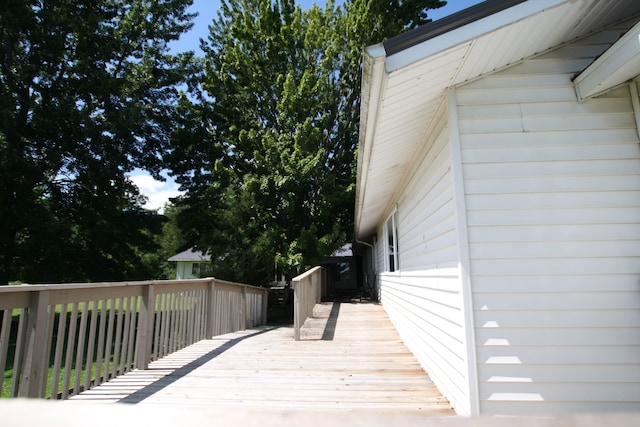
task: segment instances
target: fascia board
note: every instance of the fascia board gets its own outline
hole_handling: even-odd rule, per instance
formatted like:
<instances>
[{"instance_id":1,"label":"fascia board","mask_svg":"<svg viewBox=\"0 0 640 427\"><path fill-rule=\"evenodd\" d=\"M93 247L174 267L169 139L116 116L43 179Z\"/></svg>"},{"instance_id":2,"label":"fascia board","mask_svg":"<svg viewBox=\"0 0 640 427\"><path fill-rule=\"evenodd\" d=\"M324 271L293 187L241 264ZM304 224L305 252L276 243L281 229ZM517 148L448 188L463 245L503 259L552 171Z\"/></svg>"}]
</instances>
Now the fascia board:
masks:
<instances>
[{"instance_id":1,"label":"fascia board","mask_svg":"<svg viewBox=\"0 0 640 427\"><path fill-rule=\"evenodd\" d=\"M469 41L540 12L560 5L567 2L567 0L536 0L521 3L453 30L389 56L386 61L386 71L390 73L418 61L450 48Z\"/></svg>"},{"instance_id":2,"label":"fascia board","mask_svg":"<svg viewBox=\"0 0 640 427\"><path fill-rule=\"evenodd\" d=\"M386 85L386 73L384 69L386 54L381 43L367 48L364 54L363 61L360 121L360 134L358 148L356 195L355 218L354 225L357 239L360 236L364 202L366 196L368 175L372 152L372 147L377 128L380 105Z\"/></svg>"}]
</instances>

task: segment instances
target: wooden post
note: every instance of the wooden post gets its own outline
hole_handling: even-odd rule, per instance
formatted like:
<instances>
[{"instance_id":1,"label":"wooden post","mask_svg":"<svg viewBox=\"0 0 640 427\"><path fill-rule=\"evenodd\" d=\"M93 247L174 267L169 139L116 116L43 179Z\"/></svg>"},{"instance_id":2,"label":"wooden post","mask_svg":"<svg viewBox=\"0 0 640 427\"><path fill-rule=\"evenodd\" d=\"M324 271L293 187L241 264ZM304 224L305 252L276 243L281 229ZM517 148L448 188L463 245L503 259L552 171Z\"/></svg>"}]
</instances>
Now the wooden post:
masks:
<instances>
[{"instance_id":1,"label":"wooden post","mask_svg":"<svg viewBox=\"0 0 640 427\"><path fill-rule=\"evenodd\" d=\"M268 310L268 304L269 290L267 289L263 289L262 298L262 314L261 325L266 325L268 320L267 318Z\"/></svg>"},{"instance_id":2,"label":"wooden post","mask_svg":"<svg viewBox=\"0 0 640 427\"><path fill-rule=\"evenodd\" d=\"M210 279L210 280L207 286L206 302L205 327L205 336L208 340L213 337L215 332L215 312L214 314L215 306L215 279Z\"/></svg>"},{"instance_id":3,"label":"wooden post","mask_svg":"<svg viewBox=\"0 0 640 427\"><path fill-rule=\"evenodd\" d=\"M316 299L315 303L317 303L321 302L323 295L323 284L324 268L321 268L319 272L314 278L316 289Z\"/></svg>"},{"instance_id":4,"label":"wooden post","mask_svg":"<svg viewBox=\"0 0 640 427\"><path fill-rule=\"evenodd\" d=\"M247 328L247 314L248 312L247 307L247 303L246 286L242 286L241 289L241 317L240 330L246 330Z\"/></svg>"},{"instance_id":5,"label":"wooden post","mask_svg":"<svg viewBox=\"0 0 640 427\"><path fill-rule=\"evenodd\" d=\"M43 396L43 383L42 376L46 375L48 363L45 363L45 359L48 355L48 349L45 348L48 341L46 336L47 332L48 314L50 290L32 292L30 297L29 314L24 358L22 377L20 382L19 395L21 397L38 398Z\"/></svg>"},{"instance_id":6,"label":"wooden post","mask_svg":"<svg viewBox=\"0 0 640 427\"><path fill-rule=\"evenodd\" d=\"M155 289L153 283L143 287L142 292L142 298L139 315L140 316L137 334L137 352L135 368L141 370L147 369L151 360L151 354L153 335L153 331L155 311Z\"/></svg>"},{"instance_id":7,"label":"wooden post","mask_svg":"<svg viewBox=\"0 0 640 427\"><path fill-rule=\"evenodd\" d=\"M300 306L302 302L300 292L301 294L300 286L300 282L294 279L292 281L292 285L294 293L294 340L299 342L300 338L300 333L301 323L300 325L301 308Z\"/></svg>"}]
</instances>

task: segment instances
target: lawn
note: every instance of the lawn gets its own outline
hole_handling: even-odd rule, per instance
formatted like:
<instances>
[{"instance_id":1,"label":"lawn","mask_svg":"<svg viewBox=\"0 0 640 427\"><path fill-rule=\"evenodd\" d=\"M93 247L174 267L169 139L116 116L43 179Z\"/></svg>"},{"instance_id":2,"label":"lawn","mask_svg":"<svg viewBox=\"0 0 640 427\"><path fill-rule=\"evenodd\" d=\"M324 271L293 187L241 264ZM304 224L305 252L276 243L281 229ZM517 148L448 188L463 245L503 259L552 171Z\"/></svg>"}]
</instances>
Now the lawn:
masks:
<instances>
[{"instance_id":1,"label":"lawn","mask_svg":"<svg viewBox=\"0 0 640 427\"><path fill-rule=\"evenodd\" d=\"M9 337L7 356L0 397L7 398L11 396L11 392L15 358L15 352L18 335L18 328L21 308L13 311ZM54 370L56 346L61 315L62 305L57 305L52 328L53 336L49 357L49 365L46 389L48 398L50 395L55 374ZM62 360L57 389L60 393L64 386L65 355L67 354L68 339L66 335L60 344ZM69 368L71 372L68 385L72 389L76 379L75 358L79 339L74 339ZM91 378L95 377L97 366L96 357L98 334L94 335L94 352L91 370ZM87 373L86 349L82 356L82 368L80 382L80 387L84 384ZM70 330L72 309L68 306L66 319L65 334ZM111 354L115 347L116 337L114 332L111 336ZM86 314L87 319L91 319L92 311L92 304L90 303ZM75 319L76 325L80 324L82 314L78 312ZM87 326L85 333L84 341L86 346L90 331ZM113 365L113 354L110 355L109 373ZM98 311L97 323L99 326L101 313ZM97 310L102 310L100 303ZM104 365L100 369L104 373Z\"/></svg>"}]
</instances>

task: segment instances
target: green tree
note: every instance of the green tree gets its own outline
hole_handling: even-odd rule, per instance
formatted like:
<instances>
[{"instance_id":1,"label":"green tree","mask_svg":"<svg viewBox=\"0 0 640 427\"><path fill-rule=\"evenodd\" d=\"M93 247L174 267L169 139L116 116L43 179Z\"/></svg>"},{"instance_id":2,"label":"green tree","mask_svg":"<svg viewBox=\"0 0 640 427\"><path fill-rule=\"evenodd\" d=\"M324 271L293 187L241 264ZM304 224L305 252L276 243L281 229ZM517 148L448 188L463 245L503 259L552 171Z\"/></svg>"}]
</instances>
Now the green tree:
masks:
<instances>
[{"instance_id":1,"label":"green tree","mask_svg":"<svg viewBox=\"0 0 640 427\"><path fill-rule=\"evenodd\" d=\"M298 268L305 268L352 239L356 151L359 125L360 59L365 46L425 22L425 8L444 5L439 1L388 2L356 0L337 8L331 0L323 10L316 6L304 11L291 0L226 0L210 28L210 36L201 44L206 56L201 91L181 100L181 121L174 136L172 152L165 158L186 194L180 202L184 207L179 216L180 222L192 241L213 254L214 275L240 281L263 283L273 278L274 261L287 273L294 274Z\"/></svg>"},{"instance_id":2,"label":"green tree","mask_svg":"<svg viewBox=\"0 0 640 427\"><path fill-rule=\"evenodd\" d=\"M167 203L164 208L163 218L165 219L161 232L150 235L156 243L157 249L153 251L147 251L140 254L141 261L145 268L149 272L148 279L175 279L176 273L176 267L175 263L169 262L168 258L191 247L192 243L186 237L184 233L180 228L177 219L182 208L172 203Z\"/></svg>"},{"instance_id":3,"label":"green tree","mask_svg":"<svg viewBox=\"0 0 640 427\"><path fill-rule=\"evenodd\" d=\"M339 246L347 239L351 218L353 147L337 143L335 133L340 132L335 70L334 31L337 14L332 7L303 11L290 0L275 1L261 0L231 0L222 4L220 15L212 25L208 41L202 44L205 55L204 97L182 101L184 123L176 135L174 152L167 158L187 194L182 201L186 207L181 214L183 228L189 231L194 242L214 254L214 275L235 280L261 284L272 277L275 258L284 266L293 267L303 262L310 262L321 254ZM181 160L186 152L189 162Z\"/></svg>"},{"instance_id":4,"label":"green tree","mask_svg":"<svg viewBox=\"0 0 640 427\"><path fill-rule=\"evenodd\" d=\"M175 57L169 54L167 44L191 27L192 16L185 12L192 0L5 0L0 9L0 284L17 279L29 281L110 280L143 277L150 273L141 268L140 253L154 244L151 236L161 225L158 215L141 209L142 198L126 174L136 168L146 169L158 177L162 167L161 154L167 145L169 132L173 127L178 94L175 87L198 67L190 53Z\"/></svg>"}]
</instances>

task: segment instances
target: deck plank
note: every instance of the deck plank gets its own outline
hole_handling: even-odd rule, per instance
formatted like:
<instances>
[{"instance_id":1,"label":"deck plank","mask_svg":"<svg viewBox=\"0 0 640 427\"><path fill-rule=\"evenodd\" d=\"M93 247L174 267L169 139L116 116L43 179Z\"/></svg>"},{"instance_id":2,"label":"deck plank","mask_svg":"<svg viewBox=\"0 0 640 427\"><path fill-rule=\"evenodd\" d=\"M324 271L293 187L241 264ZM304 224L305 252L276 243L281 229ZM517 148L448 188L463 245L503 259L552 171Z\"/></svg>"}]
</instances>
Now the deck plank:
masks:
<instances>
[{"instance_id":1,"label":"deck plank","mask_svg":"<svg viewBox=\"0 0 640 427\"><path fill-rule=\"evenodd\" d=\"M381 306L375 304L325 303L316 307L313 318L306 322L301 333L302 341L293 341L293 327L261 327L204 340L150 364L149 369L130 372L70 399L66 404L95 403L134 403L142 405L153 405L190 407L292 410L368 410L417 413L440 416L454 414L448 402L441 394L400 339Z\"/></svg>"}]
</instances>

